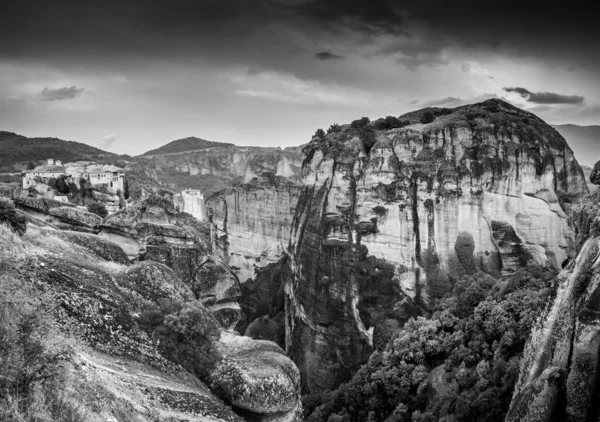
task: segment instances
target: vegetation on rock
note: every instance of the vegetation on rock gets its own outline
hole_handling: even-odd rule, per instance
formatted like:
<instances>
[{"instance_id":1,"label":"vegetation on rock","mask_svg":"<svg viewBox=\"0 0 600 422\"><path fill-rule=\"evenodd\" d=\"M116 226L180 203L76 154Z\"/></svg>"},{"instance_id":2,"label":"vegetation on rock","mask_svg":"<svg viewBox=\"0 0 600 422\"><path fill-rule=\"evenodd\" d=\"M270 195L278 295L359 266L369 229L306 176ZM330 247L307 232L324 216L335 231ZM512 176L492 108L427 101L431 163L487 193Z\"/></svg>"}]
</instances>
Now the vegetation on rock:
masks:
<instances>
[{"instance_id":1,"label":"vegetation on rock","mask_svg":"<svg viewBox=\"0 0 600 422\"><path fill-rule=\"evenodd\" d=\"M496 280L486 274L480 273L459 280L450 294L438 301L431 319L419 318L411 320L397 333L384 350L376 352L351 380L333 392L318 396L304 397L305 414L310 422L363 421L429 421L438 420L483 421L502 421L508 410L524 346L536 317L545 305L551 288L552 273L536 268L530 268L500 280Z\"/></svg>"},{"instance_id":2,"label":"vegetation on rock","mask_svg":"<svg viewBox=\"0 0 600 422\"><path fill-rule=\"evenodd\" d=\"M0 198L0 224L8 224L14 232L18 233L19 235L23 235L26 231L27 227L26 222L26 218L23 216L18 214L13 203L10 201Z\"/></svg>"},{"instance_id":3,"label":"vegetation on rock","mask_svg":"<svg viewBox=\"0 0 600 422\"><path fill-rule=\"evenodd\" d=\"M108 212L105 205L102 203L96 202L92 202L94 203L89 203L87 206L87 210L90 212L95 214L103 218L105 218L108 214Z\"/></svg>"}]
</instances>

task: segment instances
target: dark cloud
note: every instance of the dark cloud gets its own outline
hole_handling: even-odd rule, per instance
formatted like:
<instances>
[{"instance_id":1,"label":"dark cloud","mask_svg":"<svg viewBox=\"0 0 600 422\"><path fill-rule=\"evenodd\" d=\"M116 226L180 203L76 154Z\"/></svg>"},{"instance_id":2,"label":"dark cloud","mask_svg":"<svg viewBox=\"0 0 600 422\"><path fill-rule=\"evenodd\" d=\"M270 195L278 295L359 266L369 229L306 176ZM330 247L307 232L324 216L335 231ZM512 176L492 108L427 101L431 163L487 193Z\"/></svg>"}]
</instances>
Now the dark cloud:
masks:
<instances>
[{"instance_id":1,"label":"dark cloud","mask_svg":"<svg viewBox=\"0 0 600 422\"><path fill-rule=\"evenodd\" d=\"M66 100L75 98L83 94L84 90L83 88L78 88L75 86L68 87L63 87L55 89L50 89L46 87L41 91L39 95L42 100L47 101Z\"/></svg>"},{"instance_id":2,"label":"dark cloud","mask_svg":"<svg viewBox=\"0 0 600 422\"><path fill-rule=\"evenodd\" d=\"M574 0L568 4L534 1L473 2L468 0L456 0L433 6L427 2L412 0L298 0L161 0L150 2L143 0L120 1L116 0L1 0L0 5L0 57L35 58L59 58L64 55L135 59L143 55L184 59L214 55L226 60L240 56L240 50L267 56L276 64L282 53L272 50L272 38L262 38L249 48L246 42L256 33L277 24L311 36L316 24L322 30L339 35L341 29L357 34L359 38L346 37L347 47L343 51L353 51L354 44L372 44L380 48L381 54L393 56L399 63L412 67L430 64L444 64L442 51L449 46L460 46L495 53L504 51L541 56L559 56L570 60L574 67L597 60L591 40L600 38L600 26L591 10L592 2ZM382 37L398 38L402 42L382 45ZM540 42L553 48L539 49ZM427 28L428 35L423 39L423 28Z\"/></svg>"},{"instance_id":3,"label":"dark cloud","mask_svg":"<svg viewBox=\"0 0 600 422\"><path fill-rule=\"evenodd\" d=\"M451 108L469 104L479 103L492 98L498 98L497 94L491 93L485 93L480 95L464 98L449 96L442 98L428 101L420 102L420 107L446 107Z\"/></svg>"},{"instance_id":4,"label":"dark cloud","mask_svg":"<svg viewBox=\"0 0 600 422\"><path fill-rule=\"evenodd\" d=\"M397 2L384 0L371 0L367 2L358 0L311 0L297 4L288 5L294 12L327 25L340 24L354 30L372 34L376 34L384 32L399 35L408 35Z\"/></svg>"},{"instance_id":5,"label":"dark cloud","mask_svg":"<svg viewBox=\"0 0 600 422\"><path fill-rule=\"evenodd\" d=\"M447 96L449 97L442 98L437 100L433 100L425 103L426 105L431 107L438 106L442 106L456 103L461 101L461 99L457 97Z\"/></svg>"},{"instance_id":6,"label":"dark cloud","mask_svg":"<svg viewBox=\"0 0 600 422\"><path fill-rule=\"evenodd\" d=\"M319 52L315 54L314 53L314 58L318 59L319 60L337 60L342 59L345 57L332 52L326 51L323 52Z\"/></svg>"},{"instance_id":7,"label":"dark cloud","mask_svg":"<svg viewBox=\"0 0 600 422\"><path fill-rule=\"evenodd\" d=\"M529 102L539 104L580 104L584 102L584 97L576 95L565 95L548 92L539 92L535 93L521 87L506 87L502 89L507 92L517 93Z\"/></svg>"}]
</instances>

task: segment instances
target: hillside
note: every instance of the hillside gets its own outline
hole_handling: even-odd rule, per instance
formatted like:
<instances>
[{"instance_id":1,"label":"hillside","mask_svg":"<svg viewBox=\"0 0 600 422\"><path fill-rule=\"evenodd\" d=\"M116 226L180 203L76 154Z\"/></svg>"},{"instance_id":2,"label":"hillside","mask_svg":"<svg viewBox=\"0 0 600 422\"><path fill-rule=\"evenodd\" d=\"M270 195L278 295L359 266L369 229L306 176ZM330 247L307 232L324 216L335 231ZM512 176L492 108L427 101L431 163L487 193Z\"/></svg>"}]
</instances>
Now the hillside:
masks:
<instances>
[{"instance_id":1,"label":"hillside","mask_svg":"<svg viewBox=\"0 0 600 422\"><path fill-rule=\"evenodd\" d=\"M555 125L556 130L566 139L579 162L584 165L593 166L600 157L600 126L596 125L588 126L580 126L572 124Z\"/></svg>"},{"instance_id":2,"label":"hillside","mask_svg":"<svg viewBox=\"0 0 600 422\"><path fill-rule=\"evenodd\" d=\"M175 154L190 151L194 151L218 147L230 147L234 146L233 144L209 141L204 139L193 137L189 137L177 140L176 140L156 149L145 152L142 156L149 156L171 154Z\"/></svg>"},{"instance_id":3,"label":"hillside","mask_svg":"<svg viewBox=\"0 0 600 422\"><path fill-rule=\"evenodd\" d=\"M82 160L96 160L117 157L117 155L91 146L86 144L72 141L67 141L56 138L31 138L10 132L0 131L0 150L3 152L0 155L0 168L5 167L10 167L6 170L12 170L16 164L22 163L35 162L49 158L61 160L64 162Z\"/></svg>"}]
</instances>

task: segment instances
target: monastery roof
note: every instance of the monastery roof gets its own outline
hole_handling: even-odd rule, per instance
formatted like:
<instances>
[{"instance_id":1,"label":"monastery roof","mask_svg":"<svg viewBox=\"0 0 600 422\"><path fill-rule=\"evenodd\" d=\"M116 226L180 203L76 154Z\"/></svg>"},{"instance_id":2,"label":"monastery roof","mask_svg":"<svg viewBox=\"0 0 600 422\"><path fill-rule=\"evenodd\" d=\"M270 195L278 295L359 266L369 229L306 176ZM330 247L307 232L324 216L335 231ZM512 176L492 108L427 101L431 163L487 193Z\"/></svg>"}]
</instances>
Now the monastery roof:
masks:
<instances>
[{"instance_id":1,"label":"monastery roof","mask_svg":"<svg viewBox=\"0 0 600 422\"><path fill-rule=\"evenodd\" d=\"M42 166L38 166L32 170L29 170L25 172L28 173L33 173L37 172L50 173L58 173L62 174L66 173L66 170L64 166L48 165L40 165Z\"/></svg>"}]
</instances>

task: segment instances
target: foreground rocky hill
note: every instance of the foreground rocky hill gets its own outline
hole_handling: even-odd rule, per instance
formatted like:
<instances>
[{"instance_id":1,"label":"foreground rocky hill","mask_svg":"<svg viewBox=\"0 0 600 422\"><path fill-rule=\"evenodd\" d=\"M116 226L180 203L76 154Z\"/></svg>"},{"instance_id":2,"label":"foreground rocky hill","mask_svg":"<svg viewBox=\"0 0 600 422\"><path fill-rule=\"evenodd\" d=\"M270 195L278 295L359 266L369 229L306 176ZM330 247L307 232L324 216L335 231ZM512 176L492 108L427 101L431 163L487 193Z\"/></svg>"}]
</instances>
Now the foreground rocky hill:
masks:
<instances>
[{"instance_id":1,"label":"foreground rocky hill","mask_svg":"<svg viewBox=\"0 0 600 422\"><path fill-rule=\"evenodd\" d=\"M249 339L228 329L240 318L231 299L237 297L236 279L226 265L210 252L210 231L174 212L172 205L160 198L150 197L142 203L126 208L104 220L92 221L78 215L64 217L47 203L45 208L32 202L16 211L27 220L27 231L22 238L0 224L0 266L2 334L2 359L0 420L11 420L28 412L45 412L50 420L121 421L149 421L162 420L185 421L300 421L299 375L295 366L275 343ZM88 226L86 232L58 229L62 218ZM38 345L31 353L23 355L31 341ZM32 325L25 332L23 323ZM19 393L21 402L14 402Z\"/></svg>"},{"instance_id":2,"label":"foreground rocky hill","mask_svg":"<svg viewBox=\"0 0 600 422\"><path fill-rule=\"evenodd\" d=\"M305 391L321 391L334 387L366 360L377 344L381 344L410 317L426 312L435 299L449 291L456 277L481 271L495 276L508 275L530 262L559 269L575 257L575 243L569 227L568 213L587 191L582 171L564 139L551 127L535 116L499 100L489 100L482 103L443 111L423 125L417 111L401 119L398 127L383 130L363 119L315 136L304 149L306 156L302 169L303 189L297 204L291 235L291 276L286 285L288 347L301 372Z\"/></svg>"}]
</instances>

